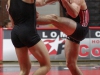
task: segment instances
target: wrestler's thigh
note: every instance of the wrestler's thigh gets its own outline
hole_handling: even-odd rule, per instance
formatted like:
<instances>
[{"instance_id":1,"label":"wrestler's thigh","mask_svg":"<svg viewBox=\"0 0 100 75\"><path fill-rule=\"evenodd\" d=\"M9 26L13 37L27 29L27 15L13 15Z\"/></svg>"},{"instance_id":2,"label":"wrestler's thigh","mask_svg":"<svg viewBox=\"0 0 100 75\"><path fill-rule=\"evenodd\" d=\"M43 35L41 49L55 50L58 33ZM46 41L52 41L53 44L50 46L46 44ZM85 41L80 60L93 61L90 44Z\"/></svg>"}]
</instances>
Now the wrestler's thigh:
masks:
<instances>
[{"instance_id":1,"label":"wrestler's thigh","mask_svg":"<svg viewBox=\"0 0 100 75\"><path fill-rule=\"evenodd\" d=\"M56 17L58 18L53 18L52 20L52 24L57 27L57 28L63 32L67 35L71 35L76 29L77 25L77 23L71 19L64 17Z\"/></svg>"},{"instance_id":2,"label":"wrestler's thigh","mask_svg":"<svg viewBox=\"0 0 100 75\"><path fill-rule=\"evenodd\" d=\"M33 46L29 48L29 50L35 57L40 63L42 65L46 65L50 64L50 60L48 51L46 47L42 41L40 40L38 43Z\"/></svg>"},{"instance_id":3,"label":"wrestler's thigh","mask_svg":"<svg viewBox=\"0 0 100 75\"><path fill-rule=\"evenodd\" d=\"M19 63L21 68L27 68L28 69L31 65L28 53L28 48L26 47L23 47L19 48L15 48L16 53L18 60Z\"/></svg>"},{"instance_id":4,"label":"wrestler's thigh","mask_svg":"<svg viewBox=\"0 0 100 75\"><path fill-rule=\"evenodd\" d=\"M79 44L78 44L67 39L66 38L65 47L65 56L67 61L70 62L76 62L77 60L78 55L79 51Z\"/></svg>"}]
</instances>

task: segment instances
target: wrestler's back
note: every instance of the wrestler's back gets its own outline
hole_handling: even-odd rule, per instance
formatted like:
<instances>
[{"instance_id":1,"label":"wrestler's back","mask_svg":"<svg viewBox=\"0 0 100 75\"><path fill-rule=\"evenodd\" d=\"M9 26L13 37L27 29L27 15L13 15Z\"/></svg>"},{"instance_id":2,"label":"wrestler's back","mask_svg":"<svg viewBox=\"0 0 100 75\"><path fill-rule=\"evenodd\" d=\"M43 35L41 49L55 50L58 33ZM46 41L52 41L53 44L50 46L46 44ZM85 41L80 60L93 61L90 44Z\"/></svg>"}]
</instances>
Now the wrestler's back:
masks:
<instances>
[{"instance_id":1,"label":"wrestler's back","mask_svg":"<svg viewBox=\"0 0 100 75\"><path fill-rule=\"evenodd\" d=\"M30 25L35 25L36 21L36 16L35 15L36 11L35 7L35 3L26 3L21 0L10 0L10 5L9 12L10 14L13 19L14 23L14 25L21 25L19 24L28 25L26 24ZM33 13L34 13L34 14L33 15ZM30 24L30 23L31 23L32 24Z\"/></svg>"},{"instance_id":2,"label":"wrestler's back","mask_svg":"<svg viewBox=\"0 0 100 75\"><path fill-rule=\"evenodd\" d=\"M12 34L12 38L13 42L15 45L16 47L16 42L14 41L18 39L14 36L18 35L17 36L18 38L19 40L20 39L22 43L23 43L27 46L29 47L36 44L39 40L40 42L40 38L37 32L36 27L36 13L35 2L33 3L28 3L24 2L21 0L10 0L10 4L9 13L11 16L14 22L14 27L11 34Z\"/></svg>"}]
</instances>

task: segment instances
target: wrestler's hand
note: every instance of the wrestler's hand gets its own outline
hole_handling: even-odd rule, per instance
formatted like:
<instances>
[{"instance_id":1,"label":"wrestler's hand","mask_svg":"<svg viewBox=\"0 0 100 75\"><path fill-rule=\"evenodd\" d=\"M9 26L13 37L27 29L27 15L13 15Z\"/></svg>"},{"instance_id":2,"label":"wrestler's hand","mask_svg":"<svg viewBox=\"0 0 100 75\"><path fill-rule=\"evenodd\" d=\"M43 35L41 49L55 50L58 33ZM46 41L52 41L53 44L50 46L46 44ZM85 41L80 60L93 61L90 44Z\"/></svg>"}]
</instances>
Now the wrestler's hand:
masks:
<instances>
[{"instance_id":1,"label":"wrestler's hand","mask_svg":"<svg viewBox=\"0 0 100 75\"><path fill-rule=\"evenodd\" d=\"M61 3L67 4L65 3L70 3L71 5L72 1L73 0L60 0L63 2Z\"/></svg>"},{"instance_id":2,"label":"wrestler's hand","mask_svg":"<svg viewBox=\"0 0 100 75\"><path fill-rule=\"evenodd\" d=\"M40 7L45 5L45 0L36 0L36 6Z\"/></svg>"}]
</instances>

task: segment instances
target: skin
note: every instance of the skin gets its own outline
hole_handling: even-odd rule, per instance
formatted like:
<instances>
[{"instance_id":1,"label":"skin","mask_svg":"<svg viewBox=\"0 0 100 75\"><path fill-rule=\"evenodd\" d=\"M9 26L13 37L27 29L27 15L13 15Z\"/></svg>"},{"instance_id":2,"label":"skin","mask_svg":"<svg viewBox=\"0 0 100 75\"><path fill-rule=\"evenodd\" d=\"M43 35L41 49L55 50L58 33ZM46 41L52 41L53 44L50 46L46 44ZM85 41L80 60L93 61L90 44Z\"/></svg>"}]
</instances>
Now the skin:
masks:
<instances>
[{"instance_id":1,"label":"skin","mask_svg":"<svg viewBox=\"0 0 100 75\"><path fill-rule=\"evenodd\" d=\"M31 75L46 75L50 69L51 68L49 54L48 55L48 50L47 49L42 41L39 41L38 43L33 46L29 48L25 47L17 48L15 46L15 49L18 60L20 67L20 71L19 75L29 75L29 74L31 67L31 63L28 53L29 50L33 56L37 59L40 64L40 67ZM37 0L36 3L36 4L40 5L44 3L44 0ZM34 0L21 0L27 3L34 3ZM11 20L13 25L14 25L13 19L11 17L9 13L10 19ZM8 0L8 10L10 6L10 0Z\"/></svg>"}]
</instances>

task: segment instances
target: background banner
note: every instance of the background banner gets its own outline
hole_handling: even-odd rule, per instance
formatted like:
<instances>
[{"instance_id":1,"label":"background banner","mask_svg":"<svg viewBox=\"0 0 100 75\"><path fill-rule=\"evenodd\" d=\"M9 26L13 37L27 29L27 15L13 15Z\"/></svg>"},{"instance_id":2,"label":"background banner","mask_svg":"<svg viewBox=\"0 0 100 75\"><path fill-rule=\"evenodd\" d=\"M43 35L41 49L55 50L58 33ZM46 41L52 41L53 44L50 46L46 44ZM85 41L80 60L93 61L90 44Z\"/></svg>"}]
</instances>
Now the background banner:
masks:
<instances>
[{"instance_id":1,"label":"background banner","mask_svg":"<svg viewBox=\"0 0 100 75\"><path fill-rule=\"evenodd\" d=\"M62 32L57 29L38 29L38 32L42 40L46 46L50 55L51 62L52 61L65 61L64 46L66 45L64 45L67 35L66 35ZM97 30L93 29L90 29L89 32L86 37L82 42L81 40L79 55L78 60L96 60L100 59L100 38L99 40L100 36L100 30L98 29L99 30L95 29ZM3 43L3 61L17 61L16 52L15 54L14 45L13 47L10 37L11 39L11 30L4 30L3 36L4 34ZM35 57L34 59L33 57L30 53L29 51L29 53L31 60L36 61Z\"/></svg>"}]
</instances>

